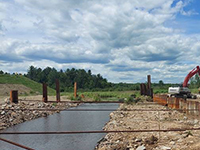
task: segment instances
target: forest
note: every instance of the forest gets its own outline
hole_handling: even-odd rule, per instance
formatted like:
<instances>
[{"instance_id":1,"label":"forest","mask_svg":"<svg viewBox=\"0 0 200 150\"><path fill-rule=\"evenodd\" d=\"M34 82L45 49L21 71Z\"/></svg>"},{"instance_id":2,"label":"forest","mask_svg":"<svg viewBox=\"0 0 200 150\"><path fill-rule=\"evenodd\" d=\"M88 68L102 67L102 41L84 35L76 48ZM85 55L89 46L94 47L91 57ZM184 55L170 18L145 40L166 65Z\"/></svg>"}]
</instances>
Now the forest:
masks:
<instances>
[{"instance_id":1,"label":"forest","mask_svg":"<svg viewBox=\"0 0 200 150\"><path fill-rule=\"evenodd\" d=\"M64 70L56 70L55 68L47 67L43 69L32 66L30 66L24 76L39 83L47 83L49 87L55 89L55 80L59 78L60 84L60 91L63 92L69 92L73 91L74 83L75 82L77 82L77 84L79 91L122 91L139 90L140 88L140 83L114 83L108 82L106 78L103 78L101 74L96 74L98 75L92 74L92 70L77 69L73 68ZM153 87L155 91L153 92L163 93L167 93L167 91L168 87L173 86L179 86L180 82L179 84L175 84L165 83L161 80L160 79L158 83L152 83L152 87ZM198 75L195 75L190 81L190 88L194 89L200 87L200 79ZM1 69L0 74L8 74L9 76L9 73L3 72ZM10 75L14 75L16 73L14 73Z\"/></svg>"},{"instance_id":2,"label":"forest","mask_svg":"<svg viewBox=\"0 0 200 150\"><path fill-rule=\"evenodd\" d=\"M47 83L50 87L55 89L55 80L59 78L60 84L60 88L61 92L66 92L73 91L74 82L77 82L78 89L84 91L116 91L135 90L139 90L139 83L137 84L117 83L117 84L109 82L99 74L96 75L91 73L93 72L90 70L87 71L83 69L77 69L73 68L64 70L59 70L58 72L55 68L47 67L44 69L39 68L32 66L30 66L25 76L37 82L42 83Z\"/></svg>"}]
</instances>

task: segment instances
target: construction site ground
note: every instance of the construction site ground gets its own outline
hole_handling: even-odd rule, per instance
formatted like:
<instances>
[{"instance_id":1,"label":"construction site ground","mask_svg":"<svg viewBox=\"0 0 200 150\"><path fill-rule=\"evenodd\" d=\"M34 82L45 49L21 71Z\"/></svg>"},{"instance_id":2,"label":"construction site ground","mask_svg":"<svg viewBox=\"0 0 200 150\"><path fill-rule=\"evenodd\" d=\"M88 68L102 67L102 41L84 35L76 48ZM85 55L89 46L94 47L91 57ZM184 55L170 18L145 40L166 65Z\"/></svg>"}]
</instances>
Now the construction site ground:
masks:
<instances>
[{"instance_id":1,"label":"construction site ground","mask_svg":"<svg viewBox=\"0 0 200 150\"><path fill-rule=\"evenodd\" d=\"M103 129L106 130L157 130L183 128L200 128L200 118L197 116L188 116L184 113L175 110L165 111L153 111L154 110L170 109L167 107L150 103L141 104L143 103L139 103L137 104L129 105L125 104L121 104L119 110L133 109L152 110L152 111L117 111L110 113L110 120ZM165 132L156 132L124 133L110 133L105 136L99 143L96 149L101 150L123 150L127 149L132 150L200 150L200 130L192 130L190 131L181 131L175 132L171 131Z\"/></svg>"},{"instance_id":2,"label":"construction site ground","mask_svg":"<svg viewBox=\"0 0 200 150\"><path fill-rule=\"evenodd\" d=\"M37 100L42 102L42 97L44 96L40 95L35 95L33 96L19 96L19 101L22 100L23 101L27 101L28 100L33 101ZM8 98L9 100L9 96L0 96L0 104L5 102L5 100L6 102ZM56 103L56 96L48 96L48 100L51 101L55 101ZM72 101L66 96L61 96L61 100L64 101Z\"/></svg>"}]
</instances>

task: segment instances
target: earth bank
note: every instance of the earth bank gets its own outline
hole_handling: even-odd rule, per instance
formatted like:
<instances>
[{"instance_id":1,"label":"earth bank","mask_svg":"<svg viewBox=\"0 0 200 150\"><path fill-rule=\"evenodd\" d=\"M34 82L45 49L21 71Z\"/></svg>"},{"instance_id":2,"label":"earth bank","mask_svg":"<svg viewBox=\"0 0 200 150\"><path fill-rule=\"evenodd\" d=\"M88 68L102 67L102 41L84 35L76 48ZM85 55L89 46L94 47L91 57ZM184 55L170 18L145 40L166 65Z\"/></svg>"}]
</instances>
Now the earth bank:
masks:
<instances>
[{"instance_id":1,"label":"earth bank","mask_svg":"<svg viewBox=\"0 0 200 150\"><path fill-rule=\"evenodd\" d=\"M148 132L132 133L109 133L101 140L96 148L98 150L149 150L198 150L200 146L200 130L195 130L197 131L191 130L193 131L169 132L162 132L160 133L156 132L152 132L146 133ZM199 118L191 116L187 116L186 114L173 110L168 111L115 111L110 114L110 121L105 125L104 130L148 130L146 129L155 130L163 129L186 128L199 128L200 126ZM155 110L169 109L163 106L157 105L150 103L140 103L132 105L121 104L118 110L137 109Z\"/></svg>"}]
</instances>

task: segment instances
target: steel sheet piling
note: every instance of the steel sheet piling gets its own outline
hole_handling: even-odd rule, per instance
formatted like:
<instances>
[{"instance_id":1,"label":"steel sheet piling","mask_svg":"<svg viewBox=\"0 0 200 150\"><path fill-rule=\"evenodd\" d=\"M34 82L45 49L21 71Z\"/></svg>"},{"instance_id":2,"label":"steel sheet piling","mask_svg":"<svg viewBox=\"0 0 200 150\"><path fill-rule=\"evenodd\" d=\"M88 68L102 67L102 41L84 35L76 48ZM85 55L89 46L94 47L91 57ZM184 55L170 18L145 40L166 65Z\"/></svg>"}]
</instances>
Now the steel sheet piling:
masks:
<instances>
[{"instance_id":1,"label":"steel sheet piling","mask_svg":"<svg viewBox=\"0 0 200 150\"><path fill-rule=\"evenodd\" d=\"M194 100L188 99L186 100L182 98L172 97L167 97L167 95L154 95L153 100L155 102L161 105L163 105L167 106L172 109L180 111L186 113L188 115L192 115L199 116L200 114L200 102L196 100L192 99Z\"/></svg>"}]
</instances>

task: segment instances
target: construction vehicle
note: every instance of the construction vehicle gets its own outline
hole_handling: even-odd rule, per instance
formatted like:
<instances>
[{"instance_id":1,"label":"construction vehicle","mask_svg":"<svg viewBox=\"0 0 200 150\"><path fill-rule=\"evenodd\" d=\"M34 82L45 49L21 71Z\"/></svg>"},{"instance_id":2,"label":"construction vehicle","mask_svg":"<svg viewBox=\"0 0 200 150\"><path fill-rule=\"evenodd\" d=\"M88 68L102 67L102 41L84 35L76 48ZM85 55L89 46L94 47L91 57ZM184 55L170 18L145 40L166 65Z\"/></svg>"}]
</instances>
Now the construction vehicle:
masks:
<instances>
[{"instance_id":1,"label":"construction vehicle","mask_svg":"<svg viewBox=\"0 0 200 150\"><path fill-rule=\"evenodd\" d=\"M191 94L191 92L188 87L188 83L191 78L196 74L199 74L200 77L200 67L198 66L191 71L189 73L185 78L183 84L178 87L169 87L168 92L170 97L172 96L176 97L191 98L195 99L196 97L196 95Z\"/></svg>"}]
</instances>

